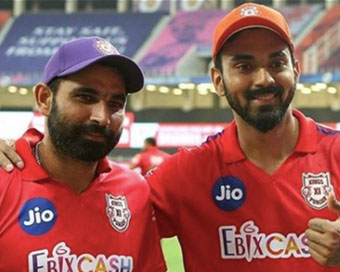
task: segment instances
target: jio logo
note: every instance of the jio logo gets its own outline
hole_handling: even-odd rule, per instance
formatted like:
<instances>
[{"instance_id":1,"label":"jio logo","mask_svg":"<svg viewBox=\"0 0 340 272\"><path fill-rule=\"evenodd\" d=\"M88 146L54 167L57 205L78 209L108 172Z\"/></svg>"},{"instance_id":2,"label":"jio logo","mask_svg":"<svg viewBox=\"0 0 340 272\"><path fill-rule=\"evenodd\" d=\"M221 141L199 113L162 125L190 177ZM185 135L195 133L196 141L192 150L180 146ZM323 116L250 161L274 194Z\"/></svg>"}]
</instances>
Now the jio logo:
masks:
<instances>
[{"instance_id":1,"label":"jio logo","mask_svg":"<svg viewBox=\"0 0 340 272\"><path fill-rule=\"evenodd\" d=\"M220 177L215 183L212 189L212 196L213 200L218 207L223 210L228 211L232 211L237 209L243 205L245 201L246 197L246 189L242 181L236 177L232 176L228 176L224 177Z\"/></svg>"},{"instance_id":2,"label":"jio logo","mask_svg":"<svg viewBox=\"0 0 340 272\"><path fill-rule=\"evenodd\" d=\"M19 216L19 223L22 230L29 234L34 235L41 235L46 233L51 230L55 223L57 218L57 214L56 209L52 202L50 200L43 198L34 198L29 200L25 203L21 209Z\"/></svg>"}]
</instances>

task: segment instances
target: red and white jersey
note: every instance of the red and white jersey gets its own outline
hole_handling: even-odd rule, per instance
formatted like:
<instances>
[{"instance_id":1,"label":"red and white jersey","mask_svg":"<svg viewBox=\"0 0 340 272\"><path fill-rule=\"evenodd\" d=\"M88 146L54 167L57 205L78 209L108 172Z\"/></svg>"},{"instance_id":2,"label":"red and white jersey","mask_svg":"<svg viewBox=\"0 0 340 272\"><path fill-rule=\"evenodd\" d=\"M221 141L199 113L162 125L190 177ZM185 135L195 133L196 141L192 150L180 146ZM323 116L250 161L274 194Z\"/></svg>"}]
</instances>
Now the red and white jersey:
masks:
<instances>
[{"instance_id":1,"label":"red and white jersey","mask_svg":"<svg viewBox=\"0 0 340 272\"><path fill-rule=\"evenodd\" d=\"M165 152L164 152L156 147L152 146L150 146L146 148L140 153L139 153L132 158L132 164L141 169L141 173L143 176L150 170L156 167L157 167L162 163L171 155Z\"/></svg>"},{"instance_id":2,"label":"red and white jersey","mask_svg":"<svg viewBox=\"0 0 340 272\"><path fill-rule=\"evenodd\" d=\"M186 272L225 271L241 271L264 272L269 271L292 272L321 272L338 271L339 268L322 267L310 257L304 232L310 219L317 217L334 220L338 217L327 209L327 194L334 189L336 195L340 197L340 132L318 125L312 120L303 116L300 112L294 110L294 115L298 118L300 126L299 138L294 151L271 176L248 160L239 146L235 122L229 124L223 132L211 137L199 147L191 150L184 150L174 155L147 177L151 190L151 195L160 229L161 236L166 237L177 235L181 244Z\"/></svg>"},{"instance_id":3,"label":"red and white jersey","mask_svg":"<svg viewBox=\"0 0 340 272\"><path fill-rule=\"evenodd\" d=\"M167 271L161 251L157 226L149 197L150 193L146 181L136 173L130 170L104 159L100 161L97 170L99 175L82 194L75 193L71 188L50 177L36 161L31 148L43 137L35 130L29 130L24 137L19 139L16 144L16 149L23 158L26 165L23 170L16 169L11 173L7 173L0 168L0 271L35 271L44 272L89 271L134 272Z\"/></svg>"}]
</instances>

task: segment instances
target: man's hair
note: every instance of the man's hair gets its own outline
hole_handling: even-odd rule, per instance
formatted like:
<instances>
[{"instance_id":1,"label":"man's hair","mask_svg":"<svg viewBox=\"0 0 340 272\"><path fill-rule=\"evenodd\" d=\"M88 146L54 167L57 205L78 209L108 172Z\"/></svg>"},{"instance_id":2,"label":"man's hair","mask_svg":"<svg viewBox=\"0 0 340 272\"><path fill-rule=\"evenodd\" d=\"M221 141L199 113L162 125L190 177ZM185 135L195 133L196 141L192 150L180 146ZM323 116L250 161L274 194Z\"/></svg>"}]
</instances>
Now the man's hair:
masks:
<instances>
[{"instance_id":1,"label":"man's hair","mask_svg":"<svg viewBox=\"0 0 340 272\"><path fill-rule=\"evenodd\" d=\"M62 83L63 78L61 77L58 77L54 78L49 84L48 82L48 86L54 95L56 95L58 91L61 81Z\"/></svg>"},{"instance_id":2,"label":"man's hair","mask_svg":"<svg viewBox=\"0 0 340 272\"><path fill-rule=\"evenodd\" d=\"M146 143L152 146L156 146L156 142L155 138L151 137L147 138L145 140Z\"/></svg>"},{"instance_id":3,"label":"man's hair","mask_svg":"<svg viewBox=\"0 0 340 272\"><path fill-rule=\"evenodd\" d=\"M222 55L222 53L224 45L222 45L222 46L218 53L216 57L216 68L222 72L223 72ZM234 34L230 37L229 38L228 40L223 43L225 44L226 42L230 42L234 41L240 34L241 32L241 31Z\"/></svg>"},{"instance_id":4,"label":"man's hair","mask_svg":"<svg viewBox=\"0 0 340 272\"><path fill-rule=\"evenodd\" d=\"M215 66L219 71L223 72L222 56L222 50L223 52L222 48L218 53L216 57L216 62Z\"/></svg>"}]
</instances>

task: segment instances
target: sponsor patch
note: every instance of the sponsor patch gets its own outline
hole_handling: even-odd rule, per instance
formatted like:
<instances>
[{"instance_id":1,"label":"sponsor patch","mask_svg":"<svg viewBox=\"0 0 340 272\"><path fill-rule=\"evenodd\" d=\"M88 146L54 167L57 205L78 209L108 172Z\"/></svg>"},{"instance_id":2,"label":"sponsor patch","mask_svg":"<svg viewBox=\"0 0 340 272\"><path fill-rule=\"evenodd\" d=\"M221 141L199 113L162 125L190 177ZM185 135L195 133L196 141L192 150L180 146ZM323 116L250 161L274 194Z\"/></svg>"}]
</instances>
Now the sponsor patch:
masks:
<instances>
[{"instance_id":1,"label":"sponsor patch","mask_svg":"<svg viewBox=\"0 0 340 272\"><path fill-rule=\"evenodd\" d=\"M221 255L221 259L244 259L250 262L254 259L262 259L267 258L274 259L295 257L296 258L309 258L310 256L306 237L304 233L299 234L293 233L289 233L285 235L277 232L265 234L260 232L259 228L253 221L249 220L242 224L239 230L233 225L223 226L219 227L219 232Z\"/></svg>"},{"instance_id":2,"label":"sponsor patch","mask_svg":"<svg viewBox=\"0 0 340 272\"><path fill-rule=\"evenodd\" d=\"M224 177L220 177L215 183L212 189L212 197L215 204L221 209L227 211L232 211L237 209L243 205L246 199L246 189L242 181L236 177L232 176L228 176Z\"/></svg>"},{"instance_id":3,"label":"sponsor patch","mask_svg":"<svg viewBox=\"0 0 340 272\"><path fill-rule=\"evenodd\" d=\"M19 216L19 224L22 230L27 233L31 235L42 235L46 233L52 229L56 222L57 218L57 212L55 207L53 203L49 200L45 198L32 198L24 203L20 211Z\"/></svg>"},{"instance_id":4,"label":"sponsor patch","mask_svg":"<svg viewBox=\"0 0 340 272\"><path fill-rule=\"evenodd\" d=\"M128 228L131 217L131 213L129 209L128 210L128 205L125 196L115 196L110 194L106 194L106 202L107 204L106 209L106 213L108 217L110 223L113 228L119 232L124 232Z\"/></svg>"},{"instance_id":5,"label":"sponsor patch","mask_svg":"<svg viewBox=\"0 0 340 272\"><path fill-rule=\"evenodd\" d=\"M132 256L116 255L105 256L104 254L95 255L88 253L76 254L71 252L71 248L67 246L65 242L60 242L50 251L46 249L37 250L32 252L28 255L28 271L48 271L52 272L79 271L84 271L119 272L133 272L133 260Z\"/></svg>"},{"instance_id":6,"label":"sponsor patch","mask_svg":"<svg viewBox=\"0 0 340 272\"><path fill-rule=\"evenodd\" d=\"M302 185L301 192L307 204L314 209L319 210L325 208L327 205L328 194L333 191L333 187L330 180L330 173L326 172L316 174L310 173L302 173Z\"/></svg>"}]
</instances>

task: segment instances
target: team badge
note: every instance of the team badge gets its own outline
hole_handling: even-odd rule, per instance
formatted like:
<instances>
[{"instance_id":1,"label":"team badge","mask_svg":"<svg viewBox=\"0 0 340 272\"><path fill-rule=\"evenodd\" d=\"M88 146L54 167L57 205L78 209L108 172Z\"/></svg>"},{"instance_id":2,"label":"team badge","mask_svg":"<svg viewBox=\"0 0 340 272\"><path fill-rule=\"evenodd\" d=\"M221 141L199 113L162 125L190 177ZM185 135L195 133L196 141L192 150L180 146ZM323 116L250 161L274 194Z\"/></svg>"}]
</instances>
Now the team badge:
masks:
<instances>
[{"instance_id":1,"label":"team badge","mask_svg":"<svg viewBox=\"0 0 340 272\"><path fill-rule=\"evenodd\" d=\"M106 213L108 217L110 223L113 228L119 232L124 232L128 228L131 216L131 213L129 209L128 210L128 205L125 196L114 196L110 194L106 194L106 201L107 205L106 208Z\"/></svg>"},{"instance_id":2,"label":"team badge","mask_svg":"<svg viewBox=\"0 0 340 272\"><path fill-rule=\"evenodd\" d=\"M119 53L113 45L107 41L103 39L97 39L95 45L98 51L104 55L110 55L115 54L113 55L118 55Z\"/></svg>"},{"instance_id":3,"label":"team badge","mask_svg":"<svg viewBox=\"0 0 340 272\"><path fill-rule=\"evenodd\" d=\"M246 7L241 9L240 15L241 17L250 16L254 16L258 15L259 12L256 6L248 6Z\"/></svg>"},{"instance_id":4,"label":"team badge","mask_svg":"<svg viewBox=\"0 0 340 272\"><path fill-rule=\"evenodd\" d=\"M327 206L327 202L328 194L333 191L333 187L331 184L329 172L323 172L317 174L309 173L305 174L304 172L302 175L302 180L303 186L301 192L304 198L308 205L315 209L319 210Z\"/></svg>"}]
</instances>

